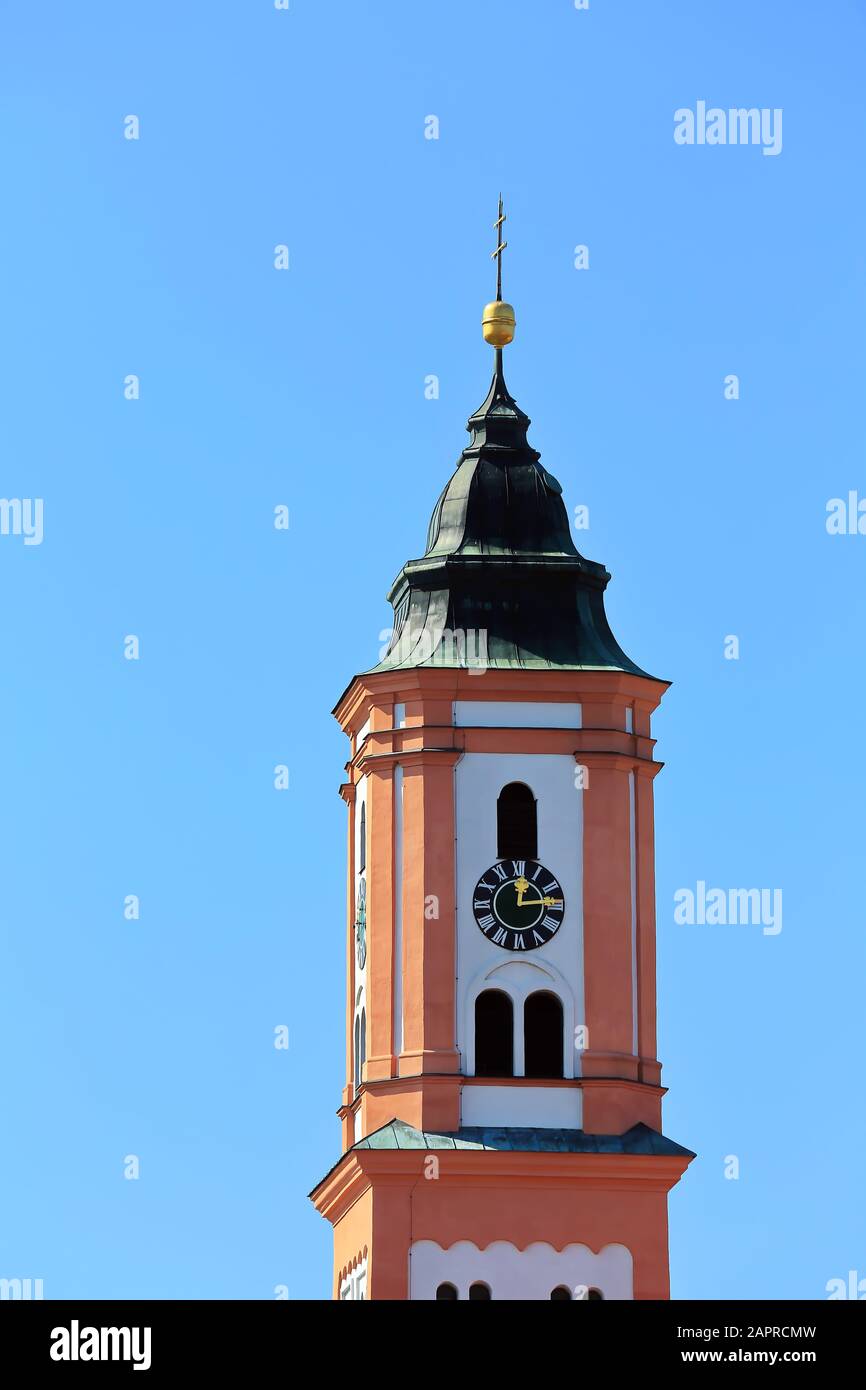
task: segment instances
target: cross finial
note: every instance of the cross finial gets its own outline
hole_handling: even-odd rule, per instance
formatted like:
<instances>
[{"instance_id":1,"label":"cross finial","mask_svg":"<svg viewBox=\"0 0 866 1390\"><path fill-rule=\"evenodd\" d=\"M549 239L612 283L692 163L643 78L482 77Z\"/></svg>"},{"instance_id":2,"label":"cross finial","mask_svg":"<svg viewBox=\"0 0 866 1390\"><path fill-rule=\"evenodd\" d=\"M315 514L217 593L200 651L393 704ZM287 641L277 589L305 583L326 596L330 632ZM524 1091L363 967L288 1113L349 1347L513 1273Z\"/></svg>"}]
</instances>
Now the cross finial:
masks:
<instances>
[{"instance_id":1,"label":"cross finial","mask_svg":"<svg viewBox=\"0 0 866 1390\"><path fill-rule=\"evenodd\" d=\"M502 300L502 254L508 243L503 239L502 232L506 217L503 211L503 200L500 192L498 220L493 224L497 234L497 246L491 256L497 263L497 293L496 300L486 305L482 319L482 328L484 339L497 350L497 372L501 371L501 349L513 340L515 328L515 316L513 307Z\"/></svg>"},{"instance_id":2,"label":"cross finial","mask_svg":"<svg viewBox=\"0 0 866 1390\"><path fill-rule=\"evenodd\" d=\"M498 208L498 220L493 224L497 234L497 246L491 256L497 263L497 300L502 301L502 254L508 243L502 240L502 229L507 218L503 211L503 200L500 192Z\"/></svg>"}]
</instances>

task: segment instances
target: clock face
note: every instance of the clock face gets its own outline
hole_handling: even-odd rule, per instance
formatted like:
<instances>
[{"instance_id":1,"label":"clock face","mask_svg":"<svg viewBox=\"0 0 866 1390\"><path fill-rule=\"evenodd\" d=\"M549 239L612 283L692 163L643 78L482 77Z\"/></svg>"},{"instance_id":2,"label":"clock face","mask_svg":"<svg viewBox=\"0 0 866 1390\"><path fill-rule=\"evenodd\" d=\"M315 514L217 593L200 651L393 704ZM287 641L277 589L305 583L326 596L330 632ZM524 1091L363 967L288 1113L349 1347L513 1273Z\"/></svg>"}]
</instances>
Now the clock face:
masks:
<instances>
[{"instance_id":1,"label":"clock face","mask_svg":"<svg viewBox=\"0 0 866 1390\"><path fill-rule=\"evenodd\" d=\"M480 930L495 944L509 951L530 951L544 945L553 938L563 921L565 904L561 886L553 873L536 860L511 860L505 859L491 866L479 879L473 894L473 911Z\"/></svg>"},{"instance_id":2,"label":"clock face","mask_svg":"<svg viewBox=\"0 0 866 1390\"><path fill-rule=\"evenodd\" d=\"M357 902L355 926L357 959L359 968L364 969L367 951L366 940L366 881L362 878L359 884Z\"/></svg>"}]
</instances>

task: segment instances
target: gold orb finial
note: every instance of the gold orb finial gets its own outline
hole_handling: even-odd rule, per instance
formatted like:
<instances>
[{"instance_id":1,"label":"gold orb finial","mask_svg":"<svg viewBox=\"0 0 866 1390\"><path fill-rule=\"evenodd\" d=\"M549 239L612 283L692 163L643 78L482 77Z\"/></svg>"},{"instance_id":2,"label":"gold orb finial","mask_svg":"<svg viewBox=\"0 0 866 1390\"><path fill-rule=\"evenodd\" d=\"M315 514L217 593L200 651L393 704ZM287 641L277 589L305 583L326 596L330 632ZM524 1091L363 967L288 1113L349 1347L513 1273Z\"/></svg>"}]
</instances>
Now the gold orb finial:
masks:
<instances>
[{"instance_id":1,"label":"gold orb finial","mask_svg":"<svg viewBox=\"0 0 866 1390\"><path fill-rule=\"evenodd\" d=\"M501 348L513 342L516 321L513 306L501 300L496 300L486 305L482 316L482 330L485 341L496 348Z\"/></svg>"},{"instance_id":2,"label":"gold orb finial","mask_svg":"<svg viewBox=\"0 0 866 1390\"><path fill-rule=\"evenodd\" d=\"M507 218L503 211L503 201L500 193L498 220L493 224L497 234L497 246L491 256L497 263L497 299L486 305L482 317L482 331L486 342L498 349L510 344L514 337L516 321L513 306L502 300L502 255L508 244L502 238L502 229Z\"/></svg>"}]
</instances>

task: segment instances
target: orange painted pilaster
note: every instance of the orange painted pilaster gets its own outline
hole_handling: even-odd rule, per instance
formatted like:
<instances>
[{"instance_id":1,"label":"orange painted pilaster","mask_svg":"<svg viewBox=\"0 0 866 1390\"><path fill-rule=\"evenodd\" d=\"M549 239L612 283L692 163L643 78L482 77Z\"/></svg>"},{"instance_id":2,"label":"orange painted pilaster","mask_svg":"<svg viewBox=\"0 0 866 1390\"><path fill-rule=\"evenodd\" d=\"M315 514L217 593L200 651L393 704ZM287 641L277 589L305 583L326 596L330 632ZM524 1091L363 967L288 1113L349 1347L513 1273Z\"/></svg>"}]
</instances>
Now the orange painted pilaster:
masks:
<instances>
[{"instance_id":1,"label":"orange painted pilaster","mask_svg":"<svg viewBox=\"0 0 866 1390\"><path fill-rule=\"evenodd\" d=\"M657 1058L656 1023L656 946L654 844L653 780L657 767L638 764L635 771L635 821L638 895L637 910L638 1026L638 1045L641 1079L657 1086L660 1081L661 1068Z\"/></svg>"},{"instance_id":2,"label":"orange painted pilaster","mask_svg":"<svg viewBox=\"0 0 866 1390\"><path fill-rule=\"evenodd\" d=\"M583 1076L618 1076L637 1079L637 1063L633 1047L631 878L630 847L629 759L581 754L589 770L589 786L584 795L584 959L585 1007L589 1046L582 1056Z\"/></svg>"},{"instance_id":3,"label":"orange painted pilaster","mask_svg":"<svg viewBox=\"0 0 866 1390\"><path fill-rule=\"evenodd\" d=\"M456 908L453 769L459 755L455 752L433 752L403 755L404 801L403 832L404 1041L399 1067L400 1074L457 1072L459 1061L455 1043L456 942L455 937Z\"/></svg>"},{"instance_id":4,"label":"orange painted pilaster","mask_svg":"<svg viewBox=\"0 0 866 1390\"><path fill-rule=\"evenodd\" d=\"M390 1077L394 1071L393 1001L394 941L394 787L393 764L386 762L370 764L367 788L367 831L368 835L367 902L367 1060L362 1081Z\"/></svg>"}]
</instances>

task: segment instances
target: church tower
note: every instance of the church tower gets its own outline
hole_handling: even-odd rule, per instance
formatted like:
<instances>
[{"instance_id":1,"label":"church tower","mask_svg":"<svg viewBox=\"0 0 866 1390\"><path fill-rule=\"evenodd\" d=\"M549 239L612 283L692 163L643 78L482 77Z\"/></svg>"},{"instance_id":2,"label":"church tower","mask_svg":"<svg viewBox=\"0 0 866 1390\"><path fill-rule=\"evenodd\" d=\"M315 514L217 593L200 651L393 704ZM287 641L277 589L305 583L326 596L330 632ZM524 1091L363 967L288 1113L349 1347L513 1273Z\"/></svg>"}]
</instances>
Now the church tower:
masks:
<instances>
[{"instance_id":1,"label":"church tower","mask_svg":"<svg viewBox=\"0 0 866 1390\"><path fill-rule=\"evenodd\" d=\"M502 209L499 205L497 299L484 309L483 334L494 350L493 378L485 400L468 421L470 440L433 509L424 556L405 564L388 593L395 617L390 647L380 663L352 680L334 711L351 744L342 795L348 807L346 1082L340 1106L343 1155L310 1195L334 1228L334 1298L411 1299L665 1299L669 1297L667 1198L694 1154L663 1136L661 1067L656 1055L653 781L658 771L650 720L668 686L627 658L610 631L603 604L609 572L576 551L559 484L526 439L530 422L505 386L502 351L514 336L514 311L501 297Z\"/></svg>"}]
</instances>

